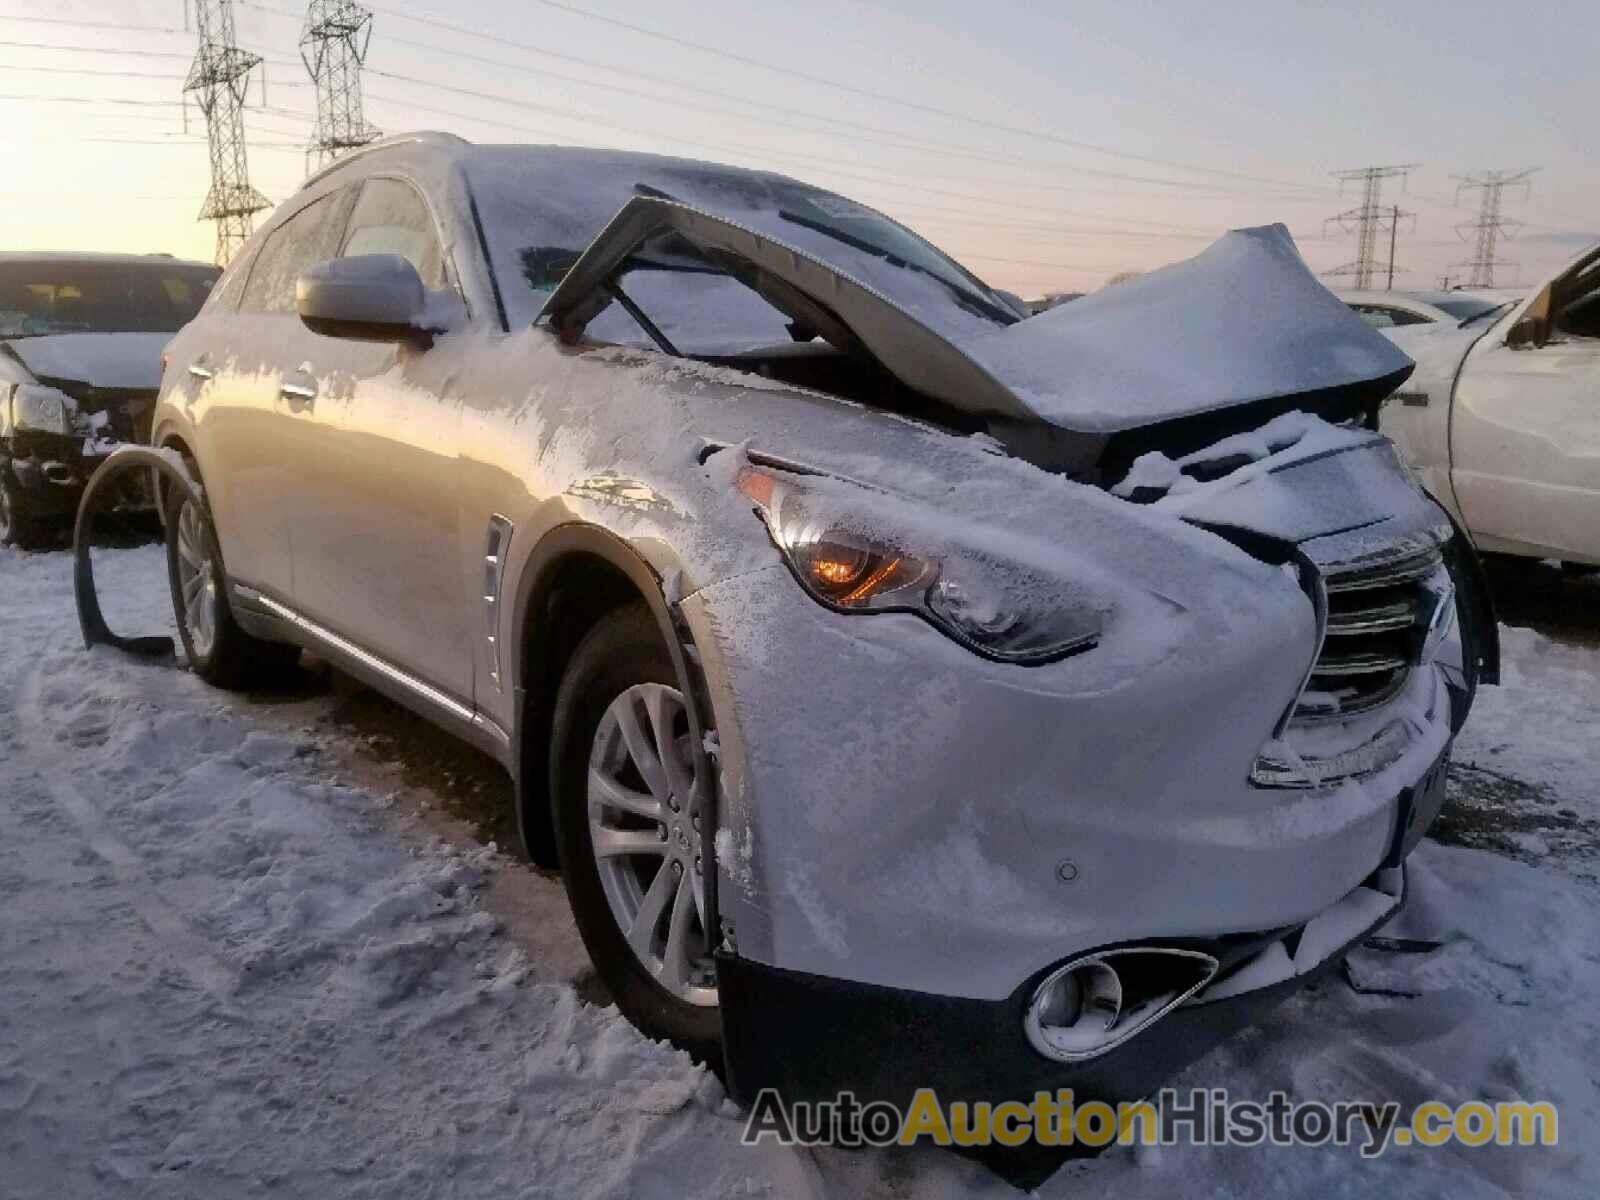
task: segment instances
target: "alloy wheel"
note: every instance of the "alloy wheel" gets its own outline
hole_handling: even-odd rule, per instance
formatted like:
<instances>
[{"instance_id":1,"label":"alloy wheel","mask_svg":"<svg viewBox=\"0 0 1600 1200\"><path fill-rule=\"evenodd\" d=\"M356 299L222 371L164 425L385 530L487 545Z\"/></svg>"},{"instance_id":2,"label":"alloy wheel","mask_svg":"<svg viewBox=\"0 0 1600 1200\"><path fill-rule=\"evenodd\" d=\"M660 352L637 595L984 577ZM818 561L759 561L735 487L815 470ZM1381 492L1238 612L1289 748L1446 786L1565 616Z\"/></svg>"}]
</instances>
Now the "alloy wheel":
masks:
<instances>
[{"instance_id":1,"label":"alloy wheel","mask_svg":"<svg viewBox=\"0 0 1600 1200\"><path fill-rule=\"evenodd\" d=\"M216 643L220 597L220 582L216 560L210 549L211 541L207 534L204 514L192 499L183 504L178 521L177 540L179 582L183 606L182 618L194 653L201 658L209 656Z\"/></svg>"},{"instance_id":2,"label":"alloy wheel","mask_svg":"<svg viewBox=\"0 0 1600 1200\"><path fill-rule=\"evenodd\" d=\"M675 688L647 682L630 687L612 701L599 722L590 753L586 792L589 836L601 883L615 921L633 954L662 987L678 999L704 1008L717 1004L714 968L705 923L700 810L684 698Z\"/></svg>"}]
</instances>

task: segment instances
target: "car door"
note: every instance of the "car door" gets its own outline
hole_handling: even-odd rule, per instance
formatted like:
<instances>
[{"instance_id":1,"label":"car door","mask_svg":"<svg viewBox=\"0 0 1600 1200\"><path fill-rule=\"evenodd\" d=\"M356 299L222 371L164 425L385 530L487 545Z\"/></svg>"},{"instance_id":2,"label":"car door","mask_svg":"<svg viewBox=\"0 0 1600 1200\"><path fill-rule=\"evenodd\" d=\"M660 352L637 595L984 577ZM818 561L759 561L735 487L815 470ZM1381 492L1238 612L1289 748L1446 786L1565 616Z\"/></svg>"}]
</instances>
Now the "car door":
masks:
<instances>
[{"instance_id":1,"label":"car door","mask_svg":"<svg viewBox=\"0 0 1600 1200\"><path fill-rule=\"evenodd\" d=\"M337 198L332 194L315 197L277 222L242 269L242 287L226 279L217 300L172 345L172 364L194 432L194 446L229 574L235 581L287 596L292 589L292 560L284 505L293 453L292 416L281 403L282 370L277 348L300 324L294 310L294 280L304 266L329 253L327 239L337 217Z\"/></svg>"},{"instance_id":2,"label":"car door","mask_svg":"<svg viewBox=\"0 0 1600 1200\"><path fill-rule=\"evenodd\" d=\"M304 422L288 505L296 605L305 615L384 661L470 705L472 695L474 647L469 643L459 575L458 480L459 399L445 396L422 344L328 337L299 324L283 348L283 400ZM436 225L420 192L406 180L377 175L361 182L337 252L341 256L394 252L410 260L428 288L454 288Z\"/></svg>"},{"instance_id":3,"label":"car door","mask_svg":"<svg viewBox=\"0 0 1600 1200\"><path fill-rule=\"evenodd\" d=\"M1552 284L1556 300L1538 341L1512 345L1519 340L1498 329L1472 350L1457 387L1451 434L1452 480L1466 524L1484 548L1600 562L1600 279L1593 270L1575 289Z\"/></svg>"}]
</instances>

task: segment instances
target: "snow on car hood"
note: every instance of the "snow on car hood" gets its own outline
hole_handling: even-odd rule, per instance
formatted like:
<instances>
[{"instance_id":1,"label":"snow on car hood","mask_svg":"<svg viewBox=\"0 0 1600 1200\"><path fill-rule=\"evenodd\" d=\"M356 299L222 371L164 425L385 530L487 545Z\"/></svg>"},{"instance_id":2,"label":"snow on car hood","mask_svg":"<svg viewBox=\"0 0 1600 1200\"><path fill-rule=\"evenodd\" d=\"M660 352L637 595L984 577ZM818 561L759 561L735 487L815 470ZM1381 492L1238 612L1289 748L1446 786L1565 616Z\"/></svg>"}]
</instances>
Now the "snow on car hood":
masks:
<instances>
[{"instance_id":1,"label":"snow on car hood","mask_svg":"<svg viewBox=\"0 0 1600 1200\"><path fill-rule=\"evenodd\" d=\"M154 390L159 387L162 372L161 357L164 346L173 336L169 333L123 332L119 333L73 333L35 336L10 340L5 344L36 378L80 382L95 388Z\"/></svg>"},{"instance_id":2,"label":"snow on car hood","mask_svg":"<svg viewBox=\"0 0 1600 1200\"><path fill-rule=\"evenodd\" d=\"M1310 273L1282 224L1231 231L1193 258L1111 286L1007 328L964 339L960 346L1045 421L1075 430L1109 433L1249 402L1351 388L1371 388L1381 396L1402 382L1412 367L1408 357L1359 318Z\"/></svg>"},{"instance_id":3,"label":"snow on car hood","mask_svg":"<svg viewBox=\"0 0 1600 1200\"><path fill-rule=\"evenodd\" d=\"M1261 400L1357 392L1375 402L1405 379L1412 361L1341 303L1311 274L1282 225L1234 231L1197 256L1009 326L957 308L933 281L902 270L889 291L875 262L833 242L800 237L741 212L739 223L713 211L657 196L637 196L625 205L564 275L539 313L566 336L576 336L611 303L613 281L641 255L688 243L698 255L759 292L770 304L841 348L862 348L908 386L963 411L1042 423L1099 436Z\"/></svg>"},{"instance_id":4,"label":"snow on car hood","mask_svg":"<svg viewBox=\"0 0 1600 1200\"><path fill-rule=\"evenodd\" d=\"M1497 326L1498 322L1490 321L1475 324L1463 329L1453 322L1440 322L1390 328L1383 331L1383 335L1415 363L1417 369L1407 382L1408 390L1429 391L1440 385L1447 391L1464 356L1480 339Z\"/></svg>"}]
</instances>

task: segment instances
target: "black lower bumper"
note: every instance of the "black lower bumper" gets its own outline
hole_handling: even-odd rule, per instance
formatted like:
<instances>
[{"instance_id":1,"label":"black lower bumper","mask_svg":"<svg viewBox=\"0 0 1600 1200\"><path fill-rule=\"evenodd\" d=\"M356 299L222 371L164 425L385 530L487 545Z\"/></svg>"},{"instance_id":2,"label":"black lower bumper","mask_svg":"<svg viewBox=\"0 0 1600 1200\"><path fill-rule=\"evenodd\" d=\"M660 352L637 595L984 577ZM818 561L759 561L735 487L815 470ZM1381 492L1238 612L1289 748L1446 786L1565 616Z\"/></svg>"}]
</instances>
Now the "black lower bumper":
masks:
<instances>
[{"instance_id":1,"label":"black lower bumper","mask_svg":"<svg viewBox=\"0 0 1600 1200\"><path fill-rule=\"evenodd\" d=\"M1372 931L1368 928L1310 971L1270 986L1210 1003L1184 1005L1119 1047L1087 1062L1065 1063L1048 1059L1034 1050L1024 1031L1024 1017L1035 988L1050 970L1040 972L1003 1000L989 1001L933 995L792 972L723 953L717 961L728 1089L735 1102L750 1107L763 1090L773 1089L787 1102L831 1100L848 1090L859 1102L886 1101L905 1110L919 1088L934 1087L941 1101L1029 1101L1036 1092L1072 1088L1077 1102L1134 1100L1150 1095L1176 1072L1338 964L1347 950ZM1220 960L1223 975L1271 941L1297 934L1292 928L1210 942L1165 942L1205 950Z\"/></svg>"},{"instance_id":2,"label":"black lower bumper","mask_svg":"<svg viewBox=\"0 0 1600 1200\"><path fill-rule=\"evenodd\" d=\"M71 453L8 458L4 465L8 471L14 496L26 517L43 520L72 517L76 512L88 483L108 456L82 454L76 441L67 448ZM146 511L154 508L153 492L146 473L125 477L119 484L116 495L109 498L108 511Z\"/></svg>"}]
</instances>

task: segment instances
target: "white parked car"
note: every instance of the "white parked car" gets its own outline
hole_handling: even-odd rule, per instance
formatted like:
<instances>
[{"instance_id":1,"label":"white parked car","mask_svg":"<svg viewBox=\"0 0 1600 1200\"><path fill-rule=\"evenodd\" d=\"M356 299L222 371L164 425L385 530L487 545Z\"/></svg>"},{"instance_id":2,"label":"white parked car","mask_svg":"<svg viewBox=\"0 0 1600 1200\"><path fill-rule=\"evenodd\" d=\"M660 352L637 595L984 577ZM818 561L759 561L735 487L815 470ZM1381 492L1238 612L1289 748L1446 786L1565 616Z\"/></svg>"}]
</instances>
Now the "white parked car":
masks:
<instances>
[{"instance_id":1,"label":"white parked car","mask_svg":"<svg viewBox=\"0 0 1600 1200\"><path fill-rule=\"evenodd\" d=\"M1371 326L1379 330L1432 324L1453 325L1479 317L1491 310L1502 307L1512 298L1504 294L1472 291L1396 291L1351 289L1334 292Z\"/></svg>"},{"instance_id":2,"label":"white parked car","mask_svg":"<svg viewBox=\"0 0 1600 1200\"><path fill-rule=\"evenodd\" d=\"M185 651L203 678L235 686L308 646L493 754L512 772L525 847L562 868L580 932L619 1007L645 1031L726 1059L734 1094L911 1094L994 1098L1075 1085L1081 1097L1144 1094L1170 1071L1323 970L1401 904L1402 863L1442 803L1445 766L1476 668L1463 659L1452 570L1469 550L1366 421L1412 366L1311 276L1282 226L1236 231L1199 256L1029 318L934 246L869 207L774 174L619 152L471 144L428 133L350 153L284 203L230 266L201 315L174 339L155 420L158 451L132 451L130 467L187 461L203 489L178 478L168 503L169 563Z\"/></svg>"},{"instance_id":3,"label":"white parked car","mask_svg":"<svg viewBox=\"0 0 1600 1200\"><path fill-rule=\"evenodd\" d=\"M1448 328L1393 329L1388 336L1419 364L1416 373L1382 408L1379 427L1397 443L1427 489L1468 530L1481 551L1557 559L1576 565L1600 565L1600 245L1585 251L1525 299Z\"/></svg>"}]
</instances>

